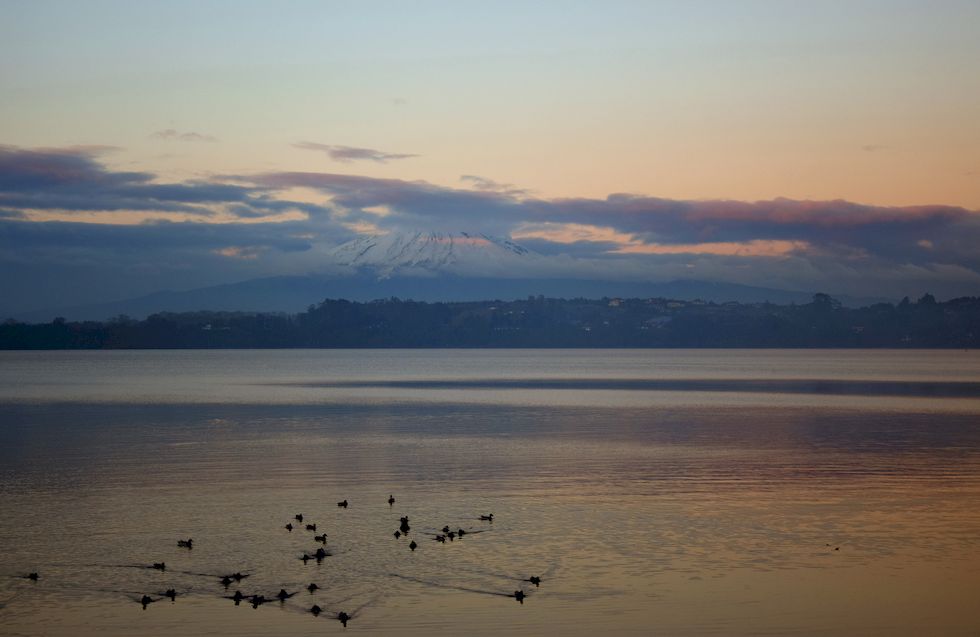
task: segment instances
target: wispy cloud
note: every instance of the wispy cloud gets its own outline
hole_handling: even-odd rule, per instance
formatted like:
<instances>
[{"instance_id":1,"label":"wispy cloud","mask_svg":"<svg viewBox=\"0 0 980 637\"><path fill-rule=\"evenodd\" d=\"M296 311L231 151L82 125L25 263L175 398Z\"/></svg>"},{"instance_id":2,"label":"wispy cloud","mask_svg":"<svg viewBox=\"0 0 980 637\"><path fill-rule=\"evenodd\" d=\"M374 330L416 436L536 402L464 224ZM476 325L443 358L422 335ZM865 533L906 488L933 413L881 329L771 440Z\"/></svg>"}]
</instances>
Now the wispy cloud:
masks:
<instances>
[{"instance_id":1,"label":"wispy cloud","mask_svg":"<svg viewBox=\"0 0 980 637\"><path fill-rule=\"evenodd\" d=\"M324 152L333 160L346 163L357 161L372 161L378 163L386 163L390 161L418 157L418 154L396 153L391 153L374 149L336 145L329 145L305 141L293 144L295 148Z\"/></svg>"},{"instance_id":2,"label":"wispy cloud","mask_svg":"<svg viewBox=\"0 0 980 637\"><path fill-rule=\"evenodd\" d=\"M153 133L151 137L157 139L170 141L193 142L206 142L210 143L219 141L216 137L191 131L182 132L174 129L164 129Z\"/></svg>"},{"instance_id":3,"label":"wispy cloud","mask_svg":"<svg viewBox=\"0 0 980 637\"><path fill-rule=\"evenodd\" d=\"M530 195L531 191L527 189L518 188L511 184L498 182L481 176L467 175L460 175L460 180L468 184L475 190L486 192L494 192L516 197L524 197Z\"/></svg>"}]
</instances>

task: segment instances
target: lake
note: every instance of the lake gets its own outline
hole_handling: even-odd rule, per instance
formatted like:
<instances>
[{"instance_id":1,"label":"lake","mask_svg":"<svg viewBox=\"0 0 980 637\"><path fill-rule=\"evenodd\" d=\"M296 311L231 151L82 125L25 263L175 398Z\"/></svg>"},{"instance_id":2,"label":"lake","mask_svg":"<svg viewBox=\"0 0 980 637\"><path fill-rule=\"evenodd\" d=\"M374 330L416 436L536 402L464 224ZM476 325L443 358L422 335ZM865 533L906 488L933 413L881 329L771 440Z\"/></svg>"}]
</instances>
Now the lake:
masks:
<instances>
[{"instance_id":1,"label":"lake","mask_svg":"<svg viewBox=\"0 0 980 637\"><path fill-rule=\"evenodd\" d=\"M0 635L400 634L713 635L980 635L980 354L971 351L674 350L252 350L188 351L0 352ZM295 596L258 605L226 599L236 591L272 598L281 588ZM403 515L411 521L408 536L393 537ZM249 576L226 587L219 578L237 571ZM439 542L445 526L468 533ZM335 618L340 610L352 615L346 628ZM303 562L321 546L329 555ZM176 543L193 537L192 550ZM173 587L176 601L161 596Z\"/></svg>"}]
</instances>

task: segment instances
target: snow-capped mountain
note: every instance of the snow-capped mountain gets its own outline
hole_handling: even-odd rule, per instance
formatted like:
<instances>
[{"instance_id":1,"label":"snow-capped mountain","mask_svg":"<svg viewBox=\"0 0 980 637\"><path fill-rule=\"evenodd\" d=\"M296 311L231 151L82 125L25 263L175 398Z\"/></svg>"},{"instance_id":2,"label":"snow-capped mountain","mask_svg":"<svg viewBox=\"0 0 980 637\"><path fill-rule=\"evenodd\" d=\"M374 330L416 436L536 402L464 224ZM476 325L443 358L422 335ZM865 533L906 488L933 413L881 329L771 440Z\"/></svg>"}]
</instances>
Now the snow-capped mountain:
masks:
<instances>
[{"instance_id":1,"label":"snow-capped mountain","mask_svg":"<svg viewBox=\"0 0 980 637\"><path fill-rule=\"evenodd\" d=\"M541 295L556 298L600 298L604 297L694 299L752 302L760 301L807 303L811 293L690 280L652 281L639 276L622 278L623 264L535 253L510 240L482 234L464 233L417 232L362 237L336 247L329 253L325 271L317 274L278 276L181 291L161 291L132 299L19 313L16 318L31 321L49 321L57 315L74 320L101 320L121 314L142 318L155 312L220 311L298 312L326 298L365 301L394 297L431 302L506 300ZM882 299L857 299L848 305L868 304Z\"/></svg>"},{"instance_id":2,"label":"snow-capped mountain","mask_svg":"<svg viewBox=\"0 0 980 637\"><path fill-rule=\"evenodd\" d=\"M340 245L329 254L335 264L373 271L381 279L400 274L449 273L488 276L523 270L541 257L508 239L488 235L463 232L455 233L416 232L414 233L365 236Z\"/></svg>"}]
</instances>

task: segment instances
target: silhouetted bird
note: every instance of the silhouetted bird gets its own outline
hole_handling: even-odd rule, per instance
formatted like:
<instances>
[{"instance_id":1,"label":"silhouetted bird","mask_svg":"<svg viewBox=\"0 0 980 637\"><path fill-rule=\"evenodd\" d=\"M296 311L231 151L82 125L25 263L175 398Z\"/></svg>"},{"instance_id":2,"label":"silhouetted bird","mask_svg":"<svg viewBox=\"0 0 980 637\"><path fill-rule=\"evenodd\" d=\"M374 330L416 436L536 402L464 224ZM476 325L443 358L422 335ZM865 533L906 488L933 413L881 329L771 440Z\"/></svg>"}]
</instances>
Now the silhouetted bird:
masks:
<instances>
[{"instance_id":1,"label":"silhouetted bird","mask_svg":"<svg viewBox=\"0 0 980 637\"><path fill-rule=\"evenodd\" d=\"M234 602L237 607L245 597L240 590L236 590L235 594L231 598Z\"/></svg>"},{"instance_id":2,"label":"silhouetted bird","mask_svg":"<svg viewBox=\"0 0 980 637\"><path fill-rule=\"evenodd\" d=\"M346 612L342 611L338 613L337 618L342 624L345 628L347 626L347 622L350 620L350 616Z\"/></svg>"},{"instance_id":3,"label":"silhouetted bird","mask_svg":"<svg viewBox=\"0 0 980 637\"><path fill-rule=\"evenodd\" d=\"M446 535L446 536L450 541L454 541L455 536L456 538L456 533L452 531L449 531Z\"/></svg>"},{"instance_id":4,"label":"silhouetted bird","mask_svg":"<svg viewBox=\"0 0 980 637\"><path fill-rule=\"evenodd\" d=\"M287 593L284 589L280 589L276 596L280 602L283 602L287 599L296 594L294 593Z\"/></svg>"},{"instance_id":5,"label":"silhouetted bird","mask_svg":"<svg viewBox=\"0 0 980 637\"><path fill-rule=\"evenodd\" d=\"M466 532L464 529L460 528L458 530L458 535L461 539L463 537Z\"/></svg>"},{"instance_id":6,"label":"silhouetted bird","mask_svg":"<svg viewBox=\"0 0 980 637\"><path fill-rule=\"evenodd\" d=\"M291 523L287 523L285 526L286 530L290 532L292 531L294 527L293 526Z\"/></svg>"},{"instance_id":7,"label":"silhouetted bird","mask_svg":"<svg viewBox=\"0 0 980 637\"><path fill-rule=\"evenodd\" d=\"M304 563L304 564L308 562L311 558L312 559L310 555L304 553L302 557L300 558Z\"/></svg>"},{"instance_id":8,"label":"silhouetted bird","mask_svg":"<svg viewBox=\"0 0 980 637\"><path fill-rule=\"evenodd\" d=\"M176 593L175 589L171 588L167 589L163 596L165 596L170 598L173 603L175 601Z\"/></svg>"},{"instance_id":9,"label":"silhouetted bird","mask_svg":"<svg viewBox=\"0 0 980 637\"><path fill-rule=\"evenodd\" d=\"M314 540L322 543L325 544L327 540L326 539L326 533L323 534L318 536L314 536Z\"/></svg>"},{"instance_id":10,"label":"silhouetted bird","mask_svg":"<svg viewBox=\"0 0 980 637\"><path fill-rule=\"evenodd\" d=\"M414 540L409 544L409 548L413 551L417 548L417 544Z\"/></svg>"},{"instance_id":11,"label":"silhouetted bird","mask_svg":"<svg viewBox=\"0 0 980 637\"><path fill-rule=\"evenodd\" d=\"M400 519L401 523L400 525L400 529L402 533L408 533L410 529L409 522L409 518L406 516Z\"/></svg>"},{"instance_id":12,"label":"silhouetted bird","mask_svg":"<svg viewBox=\"0 0 980 637\"><path fill-rule=\"evenodd\" d=\"M395 499L393 496L394 495L390 495L388 499L389 506L393 506Z\"/></svg>"},{"instance_id":13,"label":"silhouetted bird","mask_svg":"<svg viewBox=\"0 0 980 637\"><path fill-rule=\"evenodd\" d=\"M35 582L39 580L39 574L36 572L32 572L25 576L25 577Z\"/></svg>"},{"instance_id":14,"label":"silhouetted bird","mask_svg":"<svg viewBox=\"0 0 980 637\"><path fill-rule=\"evenodd\" d=\"M348 502L346 499L342 501L337 503L337 506L340 507L347 508L348 506Z\"/></svg>"},{"instance_id":15,"label":"silhouetted bird","mask_svg":"<svg viewBox=\"0 0 980 637\"><path fill-rule=\"evenodd\" d=\"M302 523L303 521L303 515L301 514L296 514L294 517L295 520Z\"/></svg>"},{"instance_id":16,"label":"silhouetted bird","mask_svg":"<svg viewBox=\"0 0 980 637\"><path fill-rule=\"evenodd\" d=\"M317 529L317 525L315 524L307 524L306 526L306 530L313 531L315 532Z\"/></svg>"},{"instance_id":17,"label":"silhouetted bird","mask_svg":"<svg viewBox=\"0 0 980 637\"><path fill-rule=\"evenodd\" d=\"M222 577L220 581L226 588L232 583L233 579L229 576L225 575L227 576Z\"/></svg>"},{"instance_id":18,"label":"silhouetted bird","mask_svg":"<svg viewBox=\"0 0 980 637\"><path fill-rule=\"evenodd\" d=\"M393 535L394 535L395 538L398 539L400 538L402 534L400 530L396 530Z\"/></svg>"},{"instance_id":19,"label":"silhouetted bird","mask_svg":"<svg viewBox=\"0 0 980 637\"><path fill-rule=\"evenodd\" d=\"M193 549L193 542L192 538L185 540L178 540L177 543L178 547L181 547L189 549Z\"/></svg>"},{"instance_id":20,"label":"silhouetted bird","mask_svg":"<svg viewBox=\"0 0 980 637\"><path fill-rule=\"evenodd\" d=\"M443 543L445 543L446 539L444 535L436 535L433 539L438 542Z\"/></svg>"},{"instance_id":21,"label":"silhouetted bird","mask_svg":"<svg viewBox=\"0 0 980 637\"><path fill-rule=\"evenodd\" d=\"M319 589L318 585L315 583L311 583L306 587L310 594Z\"/></svg>"},{"instance_id":22,"label":"silhouetted bird","mask_svg":"<svg viewBox=\"0 0 980 637\"><path fill-rule=\"evenodd\" d=\"M541 578L537 576L532 576L526 580L524 581L527 581L533 584L537 587L539 586L541 582Z\"/></svg>"},{"instance_id":23,"label":"silhouetted bird","mask_svg":"<svg viewBox=\"0 0 980 637\"><path fill-rule=\"evenodd\" d=\"M322 611L322 610L318 605L314 604L310 609L310 611L314 616L318 616Z\"/></svg>"},{"instance_id":24,"label":"silhouetted bird","mask_svg":"<svg viewBox=\"0 0 980 637\"><path fill-rule=\"evenodd\" d=\"M140 600L143 610L145 610L148 604L149 604L155 601L155 600L144 594Z\"/></svg>"},{"instance_id":25,"label":"silhouetted bird","mask_svg":"<svg viewBox=\"0 0 980 637\"><path fill-rule=\"evenodd\" d=\"M236 572L230 575L230 577L231 577L237 581L241 581L241 580L246 578L250 575L239 573L241 572Z\"/></svg>"},{"instance_id":26,"label":"silhouetted bird","mask_svg":"<svg viewBox=\"0 0 980 637\"><path fill-rule=\"evenodd\" d=\"M516 600L523 604L523 600L525 599L526 595L523 591L519 590L514 592L514 596Z\"/></svg>"},{"instance_id":27,"label":"silhouetted bird","mask_svg":"<svg viewBox=\"0 0 980 637\"><path fill-rule=\"evenodd\" d=\"M152 564L152 568L157 570L164 571L165 571L166 567L165 562L160 562L162 563L154 563Z\"/></svg>"},{"instance_id":28,"label":"silhouetted bird","mask_svg":"<svg viewBox=\"0 0 980 637\"><path fill-rule=\"evenodd\" d=\"M318 561L323 559L324 558L329 555L322 547L318 548L314 555L314 556Z\"/></svg>"},{"instance_id":29,"label":"silhouetted bird","mask_svg":"<svg viewBox=\"0 0 980 637\"><path fill-rule=\"evenodd\" d=\"M493 514L491 513L487 515L480 515L480 520L487 521L493 521Z\"/></svg>"},{"instance_id":30,"label":"silhouetted bird","mask_svg":"<svg viewBox=\"0 0 980 637\"><path fill-rule=\"evenodd\" d=\"M253 609L257 608L260 605L268 601L264 596L260 595L254 595L251 600Z\"/></svg>"},{"instance_id":31,"label":"silhouetted bird","mask_svg":"<svg viewBox=\"0 0 980 637\"><path fill-rule=\"evenodd\" d=\"M442 532L445 533L449 533L450 531L450 529L447 524L446 526L443 527Z\"/></svg>"}]
</instances>

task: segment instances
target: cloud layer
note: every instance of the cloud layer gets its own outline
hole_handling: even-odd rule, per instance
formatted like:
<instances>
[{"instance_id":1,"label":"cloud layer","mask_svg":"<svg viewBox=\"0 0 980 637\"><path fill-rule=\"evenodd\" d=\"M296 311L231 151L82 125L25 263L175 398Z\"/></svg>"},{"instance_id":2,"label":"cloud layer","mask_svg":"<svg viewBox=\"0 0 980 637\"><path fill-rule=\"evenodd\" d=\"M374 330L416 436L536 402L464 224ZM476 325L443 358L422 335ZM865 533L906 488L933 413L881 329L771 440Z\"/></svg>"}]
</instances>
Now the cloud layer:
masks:
<instances>
[{"instance_id":1,"label":"cloud layer","mask_svg":"<svg viewBox=\"0 0 980 637\"><path fill-rule=\"evenodd\" d=\"M917 295L929 290L941 296L980 294L980 213L951 206L880 207L841 201L685 201L618 193L602 199L533 197L526 191L476 176L463 179L472 188L452 188L424 182L329 173L289 172L229 175L208 180L163 183L153 173L112 170L103 162L104 147L36 148L0 147L0 267L15 274L0 289L10 306L42 305L44 289L57 294L56 272L70 270L72 290L88 285L89 296L119 297L139 283L159 287L187 287L250 277L324 270L329 249L362 233L425 230L481 232L515 239L548 258L535 261L541 269L526 276L583 276L659 280L689 278L867 296ZM100 213L100 223L79 223L78 215ZM288 197L298 189L313 194L300 200Z\"/></svg>"}]
</instances>

